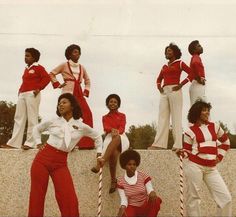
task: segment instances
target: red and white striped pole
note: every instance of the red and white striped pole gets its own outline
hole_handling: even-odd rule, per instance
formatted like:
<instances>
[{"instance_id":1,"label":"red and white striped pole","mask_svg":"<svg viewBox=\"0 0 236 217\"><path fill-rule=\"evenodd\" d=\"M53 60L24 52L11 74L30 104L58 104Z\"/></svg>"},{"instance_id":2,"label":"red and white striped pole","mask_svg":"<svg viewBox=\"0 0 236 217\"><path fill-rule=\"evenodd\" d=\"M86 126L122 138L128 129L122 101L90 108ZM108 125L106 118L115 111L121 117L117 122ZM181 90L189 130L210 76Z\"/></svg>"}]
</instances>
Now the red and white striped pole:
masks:
<instances>
[{"instance_id":1,"label":"red and white striped pole","mask_svg":"<svg viewBox=\"0 0 236 217\"><path fill-rule=\"evenodd\" d=\"M99 185L98 192L98 206L97 217L101 217L102 202L102 166L99 171L99 183L98 187Z\"/></svg>"},{"instance_id":2,"label":"red and white striped pole","mask_svg":"<svg viewBox=\"0 0 236 217\"><path fill-rule=\"evenodd\" d=\"M179 163L180 169L180 211L181 217L185 216L184 215L184 190L183 186L184 182L183 178L184 180L183 173L183 157L181 152L180 157L180 165Z\"/></svg>"}]
</instances>

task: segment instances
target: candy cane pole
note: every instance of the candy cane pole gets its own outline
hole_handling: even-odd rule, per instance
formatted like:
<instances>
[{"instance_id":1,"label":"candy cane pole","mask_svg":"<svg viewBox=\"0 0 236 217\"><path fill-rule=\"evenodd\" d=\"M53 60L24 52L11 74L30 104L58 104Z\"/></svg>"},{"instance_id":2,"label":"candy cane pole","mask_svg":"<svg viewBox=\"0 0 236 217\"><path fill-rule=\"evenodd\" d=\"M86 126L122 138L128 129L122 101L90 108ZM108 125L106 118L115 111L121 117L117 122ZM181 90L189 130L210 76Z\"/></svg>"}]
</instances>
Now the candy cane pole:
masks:
<instances>
[{"instance_id":1,"label":"candy cane pole","mask_svg":"<svg viewBox=\"0 0 236 217\"><path fill-rule=\"evenodd\" d=\"M185 216L184 215L184 202L183 200L184 198L183 189L184 191L183 186L183 157L181 153L180 155L180 161L179 165L180 169L180 211L181 217Z\"/></svg>"},{"instance_id":2,"label":"candy cane pole","mask_svg":"<svg viewBox=\"0 0 236 217\"><path fill-rule=\"evenodd\" d=\"M98 196L98 206L97 217L101 217L102 200L102 166L99 171L99 181Z\"/></svg>"}]
</instances>

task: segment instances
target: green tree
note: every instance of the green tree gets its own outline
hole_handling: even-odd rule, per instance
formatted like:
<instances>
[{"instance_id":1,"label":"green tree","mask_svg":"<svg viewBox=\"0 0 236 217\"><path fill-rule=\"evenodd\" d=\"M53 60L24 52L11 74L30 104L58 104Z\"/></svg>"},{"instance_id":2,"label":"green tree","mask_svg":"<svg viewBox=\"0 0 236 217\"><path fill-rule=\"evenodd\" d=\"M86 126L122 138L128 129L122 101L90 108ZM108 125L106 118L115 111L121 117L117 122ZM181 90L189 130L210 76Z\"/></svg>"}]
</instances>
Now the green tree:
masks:
<instances>
[{"instance_id":1,"label":"green tree","mask_svg":"<svg viewBox=\"0 0 236 217\"><path fill-rule=\"evenodd\" d=\"M131 126L130 127L127 133L130 143L130 146L135 149L146 149L153 143L156 133L156 128L155 124L150 124L152 125L147 124L146 125L137 127L133 125ZM171 129L170 128L169 135L168 144L168 148L171 148L173 145L173 138Z\"/></svg>"},{"instance_id":2,"label":"green tree","mask_svg":"<svg viewBox=\"0 0 236 217\"><path fill-rule=\"evenodd\" d=\"M135 149L146 149L153 143L156 133L156 128L155 124L150 124L152 125L147 124L146 125L140 126L136 126L132 125L128 130L127 135L129 139L130 143L130 146ZM228 134L230 140L231 146L231 148L236 148L236 135L231 134L227 127L227 125L221 122L220 121L220 125L224 131ZM172 131L172 129L169 130L168 143L168 149L170 149L173 147L174 141Z\"/></svg>"},{"instance_id":3,"label":"green tree","mask_svg":"<svg viewBox=\"0 0 236 217\"><path fill-rule=\"evenodd\" d=\"M1 101L0 102L0 139L0 144L5 144L10 138L11 137L14 123L14 117L16 106L16 105L11 102Z\"/></svg>"},{"instance_id":4,"label":"green tree","mask_svg":"<svg viewBox=\"0 0 236 217\"><path fill-rule=\"evenodd\" d=\"M4 144L11 138L13 130L14 122L14 117L16 108L16 104L12 103L13 102L0 101L0 140L0 144ZM27 122L26 125L24 133L23 142L26 140L27 126ZM43 141L47 140L47 136L42 136ZM39 116L39 121L40 123L41 119Z\"/></svg>"}]
</instances>

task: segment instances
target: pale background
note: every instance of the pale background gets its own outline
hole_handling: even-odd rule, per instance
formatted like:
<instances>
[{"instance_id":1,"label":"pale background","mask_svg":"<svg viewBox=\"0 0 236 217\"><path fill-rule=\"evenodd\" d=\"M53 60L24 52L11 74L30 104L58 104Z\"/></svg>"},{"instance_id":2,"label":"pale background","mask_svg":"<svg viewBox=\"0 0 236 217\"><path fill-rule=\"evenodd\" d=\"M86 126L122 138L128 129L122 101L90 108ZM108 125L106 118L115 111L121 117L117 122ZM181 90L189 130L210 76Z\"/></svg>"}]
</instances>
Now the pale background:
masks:
<instances>
[{"instance_id":1,"label":"pale background","mask_svg":"<svg viewBox=\"0 0 236 217\"><path fill-rule=\"evenodd\" d=\"M66 47L72 43L79 44L82 49L82 55L80 61L88 71L92 84L91 93L88 102L93 112L95 128L102 132L101 116L108 112L105 106L105 99L109 93L118 93L122 100L120 111L127 114L127 128L131 125L139 125L150 124L156 121L158 116L159 96L155 83L158 74L161 68L166 62L164 55L164 49L170 42L174 42L181 48L183 61L189 64L191 57L187 50L188 44L193 40L198 39L204 48L202 59L205 67L207 82L207 96L213 107L211 118L216 121L221 120L228 126L232 133L236 133L236 123L235 112L236 98L235 94L236 86L236 30L235 26L236 16L236 1L230 0L226 1L220 0L181 1L167 0L122 0L116 1L110 0L44 1L9 0L0 2L0 63L1 69L0 92L0 100L17 103L17 91L21 83L21 77L25 66L24 61L24 49L28 47L34 47L40 50L41 56L39 63L45 67L48 72L61 63L65 61L64 52ZM53 90L50 83L43 92L40 107L40 115L44 120L55 116L56 102L61 90ZM189 108L189 97L188 93L189 83L183 87L184 100L183 115L183 127L187 127L186 115ZM183 73L183 79L187 74Z\"/></svg>"}]
</instances>

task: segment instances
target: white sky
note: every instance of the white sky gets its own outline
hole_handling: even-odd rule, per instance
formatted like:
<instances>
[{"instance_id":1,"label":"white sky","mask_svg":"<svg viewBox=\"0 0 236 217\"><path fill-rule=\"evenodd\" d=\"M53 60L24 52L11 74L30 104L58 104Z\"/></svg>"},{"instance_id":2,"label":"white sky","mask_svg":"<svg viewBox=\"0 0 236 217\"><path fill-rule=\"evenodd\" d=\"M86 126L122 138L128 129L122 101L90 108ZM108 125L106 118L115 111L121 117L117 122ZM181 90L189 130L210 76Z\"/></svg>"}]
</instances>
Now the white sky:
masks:
<instances>
[{"instance_id":1,"label":"white sky","mask_svg":"<svg viewBox=\"0 0 236 217\"><path fill-rule=\"evenodd\" d=\"M213 107L211 118L216 121L221 120L230 128L231 132L235 134L236 122L235 112L236 98L236 73L236 30L235 26L236 16L236 1L230 0L226 2L219 0L192 1L156 0L89 0L65 1L30 1L22 0L0 1L0 64L1 68L0 93L0 100L17 103L17 91L21 83L21 78L24 68L24 48L29 47L34 47L40 50L41 54L40 62L49 72L59 64L65 61L64 52L66 47L72 43L79 44L82 49L81 63L86 67L92 82L91 94L88 101L94 116L95 128L102 132L101 116L108 112L105 106L105 99L109 93L116 93L121 96L122 104L120 111L126 113L127 119L127 130L130 125L138 125L149 124L157 120L158 115L159 97L155 82L161 68L166 62L164 55L164 49L170 42L174 42L180 47L183 54L182 58L188 65L191 57L187 51L188 44L193 40L198 39L204 48L202 59L205 66L207 82L207 96ZM56 100L61 90L54 90L50 83L42 93L40 109L40 116L44 119L55 117ZM186 115L189 108L189 97L188 93L189 83L183 87L184 100L183 117L184 128L186 125Z\"/></svg>"}]
</instances>

